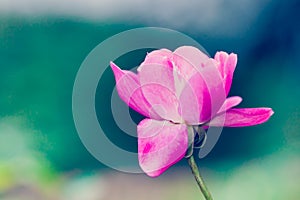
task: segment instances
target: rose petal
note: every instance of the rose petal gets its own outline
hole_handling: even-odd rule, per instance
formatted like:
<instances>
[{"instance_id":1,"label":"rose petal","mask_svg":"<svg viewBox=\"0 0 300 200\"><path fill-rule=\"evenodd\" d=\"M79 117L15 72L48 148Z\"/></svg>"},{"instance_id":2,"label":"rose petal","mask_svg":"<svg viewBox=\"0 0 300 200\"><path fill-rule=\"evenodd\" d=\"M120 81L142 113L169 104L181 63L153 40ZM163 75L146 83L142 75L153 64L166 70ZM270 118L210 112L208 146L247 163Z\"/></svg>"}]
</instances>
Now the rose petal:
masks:
<instances>
[{"instance_id":1,"label":"rose petal","mask_svg":"<svg viewBox=\"0 0 300 200\"><path fill-rule=\"evenodd\" d=\"M221 113L226 111L230 109L235 106L236 106L242 102L242 98L238 96L235 96L227 98L222 106L218 112L218 114L222 114Z\"/></svg>"},{"instance_id":2,"label":"rose petal","mask_svg":"<svg viewBox=\"0 0 300 200\"><path fill-rule=\"evenodd\" d=\"M110 64L113 71L115 77L117 90L120 97L127 105L136 111L145 116L148 117L155 119L161 119L153 110L151 105L147 102L142 93L137 75L133 73L130 71L125 70L121 70L117 65L112 62Z\"/></svg>"},{"instance_id":3,"label":"rose petal","mask_svg":"<svg viewBox=\"0 0 300 200\"><path fill-rule=\"evenodd\" d=\"M158 50L155 50L148 53L145 59L141 65L152 64L157 64L166 65L172 67L172 63L169 62L171 57L172 57L172 51L171 51L167 49L162 49ZM138 70L139 72L139 67Z\"/></svg>"},{"instance_id":4,"label":"rose petal","mask_svg":"<svg viewBox=\"0 0 300 200\"><path fill-rule=\"evenodd\" d=\"M139 67L140 69L138 74L141 87L144 96L150 104L155 112L162 118L168 120L175 122L182 122L181 116L179 114L178 110L180 110L179 103L176 93L175 85L174 84L173 69L169 67L164 65L154 64L145 64Z\"/></svg>"},{"instance_id":5,"label":"rose petal","mask_svg":"<svg viewBox=\"0 0 300 200\"><path fill-rule=\"evenodd\" d=\"M174 124L168 121L160 121L149 119L145 119L140 122L137 128L138 136L138 157L140 166L145 173L150 176L153 177L159 176L171 166L183 158L185 154L188 147L188 135L187 126L184 124Z\"/></svg>"},{"instance_id":6,"label":"rose petal","mask_svg":"<svg viewBox=\"0 0 300 200\"><path fill-rule=\"evenodd\" d=\"M215 64L215 61L203 53L198 49L194 47L189 47L181 47L175 50L173 57L174 67L180 76L184 78L187 83L180 92L181 92L180 99L180 104L183 117L188 124L197 124L210 120L213 115L217 112L225 100L225 96L226 96L223 83L223 80Z\"/></svg>"},{"instance_id":7,"label":"rose petal","mask_svg":"<svg viewBox=\"0 0 300 200\"><path fill-rule=\"evenodd\" d=\"M234 72L237 62L237 55L233 53L229 54L229 55L225 52L221 51L216 53L214 58L217 62L218 64L218 68L223 78L224 82L225 90L226 90L226 94L227 96L229 92L231 87Z\"/></svg>"},{"instance_id":8,"label":"rose petal","mask_svg":"<svg viewBox=\"0 0 300 200\"><path fill-rule=\"evenodd\" d=\"M179 109L180 114L186 123L190 125L194 125L199 124L200 120L200 114L201 106L199 103L200 101L202 105L202 102L200 98L199 99L197 93L202 92L204 84L201 84L201 81L199 81L199 77L195 76L188 81L190 82L186 82L183 78L177 77L177 80L182 78L181 82L183 86L183 89L181 89L181 92L179 87L176 87L180 90L177 90L179 97L180 107L180 111ZM206 97L202 96L204 100L204 98Z\"/></svg>"},{"instance_id":9,"label":"rose petal","mask_svg":"<svg viewBox=\"0 0 300 200\"><path fill-rule=\"evenodd\" d=\"M193 67L198 67L202 66L210 59L209 56L204 53L197 48L196 48L192 46L182 46L178 48L174 51L174 54L184 58L192 64L195 66Z\"/></svg>"},{"instance_id":10,"label":"rose petal","mask_svg":"<svg viewBox=\"0 0 300 200\"><path fill-rule=\"evenodd\" d=\"M242 108L238 109L231 109L229 110L225 113L217 116L207 124L210 126L219 126L236 127L251 126L263 123L267 121L273 114L274 113L272 109L270 108ZM225 116L225 120L224 122L224 118Z\"/></svg>"}]
</instances>

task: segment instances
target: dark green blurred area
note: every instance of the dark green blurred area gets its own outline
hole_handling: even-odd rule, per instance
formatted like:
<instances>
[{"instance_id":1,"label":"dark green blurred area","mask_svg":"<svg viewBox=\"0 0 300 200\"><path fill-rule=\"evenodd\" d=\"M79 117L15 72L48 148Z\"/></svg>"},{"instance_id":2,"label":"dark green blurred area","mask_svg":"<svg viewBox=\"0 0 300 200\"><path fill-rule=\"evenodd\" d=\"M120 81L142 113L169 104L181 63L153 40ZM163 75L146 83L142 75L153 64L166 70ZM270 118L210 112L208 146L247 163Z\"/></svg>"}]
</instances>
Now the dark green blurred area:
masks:
<instances>
[{"instance_id":1,"label":"dark green blurred area","mask_svg":"<svg viewBox=\"0 0 300 200\"><path fill-rule=\"evenodd\" d=\"M0 22L0 164L4 178L10 175L10 166L15 164L14 158L19 158L37 160L28 165L28 169L34 169L33 174L37 173L37 179L49 179L51 173L64 172L79 170L85 171L106 168L90 155L81 142L76 132L72 116L72 90L76 74L81 64L90 51L101 42L111 36L125 30L138 27L143 27L143 24L106 22L92 22L70 18L49 17L31 18L26 18L7 16L1 16ZM217 166L214 170L221 171L236 167L248 160L267 157L282 152L283 157L275 162L284 162L285 157L300 154L300 80L299 76L300 34L299 15L297 11L287 6L284 11L278 12L277 8L258 19L245 37L241 38L211 37L205 33L196 32L192 28L180 31L194 38L212 55L219 50L237 53L239 59L230 95L237 95L243 97L243 103L238 107L271 107L275 112L274 116L265 124L253 127L241 128L225 128L219 141L212 152L201 162L212 167L214 163L225 162L231 163L230 166ZM111 93L115 83L112 73L108 67L99 84L96 97L99 121L104 127L109 137L114 143L127 150L136 151L136 139L123 133L115 124L110 109L110 103ZM116 63L127 69L134 67L141 63L149 48L128 53L119 58ZM138 122L142 117L131 110L134 120ZM25 164L21 159L18 163ZM180 162L178 166L186 164Z\"/></svg>"},{"instance_id":2,"label":"dark green blurred area","mask_svg":"<svg viewBox=\"0 0 300 200\"><path fill-rule=\"evenodd\" d=\"M78 22L71 20L56 19L34 20L12 19L10 18L2 21L1 34L1 80L1 113L3 117L16 115L24 117L32 124L34 128L40 131L42 136L36 135L31 136L35 140L37 149L45 153L46 157L53 161L58 169L67 169L96 166L97 164L86 151L84 147L81 143L74 127L71 106L71 98L74 80L81 63L89 52L99 43L110 36L128 28L123 25L114 25L104 24L98 25L85 22ZM106 86L112 87L112 76L111 80ZM44 138L41 141L37 138Z\"/></svg>"}]
</instances>

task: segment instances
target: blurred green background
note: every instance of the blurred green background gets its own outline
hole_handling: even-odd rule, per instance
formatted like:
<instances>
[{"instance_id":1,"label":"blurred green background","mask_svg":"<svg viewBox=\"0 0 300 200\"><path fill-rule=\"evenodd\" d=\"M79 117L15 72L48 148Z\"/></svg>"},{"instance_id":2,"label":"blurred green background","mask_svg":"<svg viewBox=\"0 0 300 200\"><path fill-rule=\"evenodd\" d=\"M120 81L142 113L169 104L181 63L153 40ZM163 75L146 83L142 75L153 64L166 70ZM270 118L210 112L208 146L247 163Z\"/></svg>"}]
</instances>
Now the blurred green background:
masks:
<instances>
[{"instance_id":1,"label":"blurred green background","mask_svg":"<svg viewBox=\"0 0 300 200\"><path fill-rule=\"evenodd\" d=\"M19 199L79 200L122 199L202 199L185 160L177 164L160 177L153 180L145 175L124 174L108 168L90 155L81 142L75 129L72 114L72 92L75 76L83 60L94 47L107 38L122 31L138 27L156 26L170 28L184 33L197 40L212 55L219 50L238 53L238 63L230 94L242 96L243 101L240 107L271 107L276 112L267 123L258 126L242 128L225 128L216 146L206 158L197 161L205 179L215 199L273 199L283 199L296 200L300 199L300 157L300 77L300 27L299 0L253 2L249 0L241 1L189 1L177 3L168 0L158 1L85 1L38 1L30 0L21 2L0 0L0 199L6 200ZM115 83L112 72L108 69L99 83L96 99L98 103L96 107L100 123L103 123L110 139L121 147L136 152L136 139L124 134L115 124L110 109L110 96ZM128 53L115 61L126 69L134 67L143 61L148 49ZM131 111L134 120L138 122L142 117Z\"/></svg>"}]
</instances>

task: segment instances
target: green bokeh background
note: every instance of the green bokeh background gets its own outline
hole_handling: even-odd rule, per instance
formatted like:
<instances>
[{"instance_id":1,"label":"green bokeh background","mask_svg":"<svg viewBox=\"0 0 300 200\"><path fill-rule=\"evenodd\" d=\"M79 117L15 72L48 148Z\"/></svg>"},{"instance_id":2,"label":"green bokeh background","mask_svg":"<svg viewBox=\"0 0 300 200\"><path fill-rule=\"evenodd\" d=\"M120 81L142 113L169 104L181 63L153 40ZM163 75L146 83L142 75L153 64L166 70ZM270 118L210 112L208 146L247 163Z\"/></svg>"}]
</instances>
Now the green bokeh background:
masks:
<instances>
[{"instance_id":1,"label":"green bokeh background","mask_svg":"<svg viewBox=\"0 0 300 200\"><path fill-rule=\"evenodd\" d=\"M138 27L146 27L144 23L138 21L106 20L95 21L72 17L49 16L27 17L4 14L0 16L0 199L151 199L200 199L201 197L185 160L177 164L159 178L152 179L142 175L125 174L108 168L90 155L81 142L76 132L72 116L72 90L76 74L83 60L94 47L107 38L122 31ZM219 50L238 53L238 65L236 70L230 95L238 95L243 97L243 103L238 107L271 107L276 112L267 123L258 126L242 128L225 128L216 146L206 158L197 161L215 199L286 199L295 200L300 199L300 160L299 156L300 146L300 82L299 75L300 35L299 14L296 10L295 1L287 1L279 6L272 6L257 19L241 37L230 37L220 34L218 36L196 30L192 27L176 29L197 40L212 55ZM108 137L121 147L136 152L136 140L127 136L115 125L109 108L111 93L115 83L109 67L100 81L96 97L100 123L104 124ZM144 49L126 54L115 61L124 68L136 67L142 61L149 49ZM131 111L134 120L139 121L142 117ZM160 26L154 23L150 25Z\"/></svg>"}]
</instances>

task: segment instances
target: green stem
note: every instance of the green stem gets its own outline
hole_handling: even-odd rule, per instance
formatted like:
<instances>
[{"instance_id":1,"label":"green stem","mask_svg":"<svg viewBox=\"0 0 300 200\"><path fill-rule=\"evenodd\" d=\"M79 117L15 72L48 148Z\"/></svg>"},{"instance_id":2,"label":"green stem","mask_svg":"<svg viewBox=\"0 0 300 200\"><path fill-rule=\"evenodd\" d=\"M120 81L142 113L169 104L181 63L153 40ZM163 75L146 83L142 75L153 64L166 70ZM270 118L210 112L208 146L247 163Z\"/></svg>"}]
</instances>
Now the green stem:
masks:
<instances>
[{"instance_id":1,"label":"green stem","mask_svg":"<svg viewBox=\"0 0 300 200\"><path fill-rule=\"evenodd\" d=\"M199 170L192 154L191 156L187 158L188 160L189 165L191 169L197 183L202 193L206 200L213 200L213 199L204 182L202 177L201 176Z\"/></svg>"}]
</instances>

